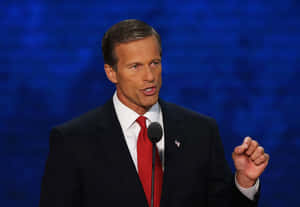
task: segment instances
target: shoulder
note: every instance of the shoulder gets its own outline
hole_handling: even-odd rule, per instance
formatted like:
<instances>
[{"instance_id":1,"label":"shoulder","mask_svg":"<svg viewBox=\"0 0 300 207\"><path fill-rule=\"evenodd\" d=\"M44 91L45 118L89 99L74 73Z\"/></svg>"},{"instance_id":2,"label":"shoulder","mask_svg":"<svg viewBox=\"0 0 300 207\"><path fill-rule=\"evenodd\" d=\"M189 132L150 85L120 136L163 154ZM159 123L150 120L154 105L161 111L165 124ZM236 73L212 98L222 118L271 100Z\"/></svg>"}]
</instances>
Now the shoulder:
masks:
<instances>
[{"instance_id":1,"label":"shoulder","mask_svg":"<svg viewBox=\"0 0 300 207\"><path fill-rule=\"evenodd\" d=\"M89 111L64 123L61 124L54 127L53 130L58 131L62 134L65 135L69 136L76 135L76 136L81 135L87 135L91 133L96 129L98 129L101 124L102 123L113 113L113 109L112 102L110 99L108 102L103 105Z\"/></svg>"},{"instance_id":2,"label":"shoulder","mask_svg":"<svg viewBox=\"0 0 300 207\"><path fill-rule=\"evenodd\" d=\"M212 127L214 128L218 127L216 122L213 118L203 114L197 112L179 105L161 100L160 99L160 104L162 108L162 110L164 114L168 114L168 118L170 116L174 118L174 119L181 120L191 125L202 126L206 126L210 128Z\"/></svg>"}]
</instances>

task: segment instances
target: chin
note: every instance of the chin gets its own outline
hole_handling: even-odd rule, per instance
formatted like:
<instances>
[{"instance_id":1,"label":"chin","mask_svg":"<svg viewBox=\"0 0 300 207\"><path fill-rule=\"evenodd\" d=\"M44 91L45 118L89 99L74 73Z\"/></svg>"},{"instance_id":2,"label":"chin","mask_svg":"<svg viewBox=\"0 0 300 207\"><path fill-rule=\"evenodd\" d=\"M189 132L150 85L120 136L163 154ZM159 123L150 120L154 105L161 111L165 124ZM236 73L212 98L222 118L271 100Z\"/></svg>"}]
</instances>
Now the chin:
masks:
<instances>
[{"instance_id":1,"label":"chin","mask_svg":"<svg viewBox=\"0 0 300 207\"><path fill-rule=\"evenodd\" d=\"M153 105L157 103L158 99L159 98L156 98L154 99L150 101L151 100L148 101L144 104L145 108L149 108L148 109L153 106Z\"/></svg>"}]
</instances>

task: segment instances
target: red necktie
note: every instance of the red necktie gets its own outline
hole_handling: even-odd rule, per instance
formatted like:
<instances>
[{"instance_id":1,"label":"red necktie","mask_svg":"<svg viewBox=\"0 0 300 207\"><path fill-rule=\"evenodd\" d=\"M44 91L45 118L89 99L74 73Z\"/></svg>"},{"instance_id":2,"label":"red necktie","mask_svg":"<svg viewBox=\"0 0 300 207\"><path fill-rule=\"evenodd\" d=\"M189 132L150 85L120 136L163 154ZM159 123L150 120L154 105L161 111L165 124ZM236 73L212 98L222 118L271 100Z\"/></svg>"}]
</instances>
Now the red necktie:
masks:
<instances>
[{"instance_id":1,"label":"red necktie","mask_svg":"<svg viewBox=\"0 0 300 207\"><path fill-rule=\"evenodd\" d=\"M137 144L137 154L138 168L138 172L149 206L151 205L151 191L152 169L152 144L147 135L146 118L141 116L135 121L140 125L141 129L139 133ZM157 147L156 150L155 160L154 193L154 207L160 207L160 202L162 187L163 173L162 169L162 165L159 157Z\"/></svg>"}]
</instances>

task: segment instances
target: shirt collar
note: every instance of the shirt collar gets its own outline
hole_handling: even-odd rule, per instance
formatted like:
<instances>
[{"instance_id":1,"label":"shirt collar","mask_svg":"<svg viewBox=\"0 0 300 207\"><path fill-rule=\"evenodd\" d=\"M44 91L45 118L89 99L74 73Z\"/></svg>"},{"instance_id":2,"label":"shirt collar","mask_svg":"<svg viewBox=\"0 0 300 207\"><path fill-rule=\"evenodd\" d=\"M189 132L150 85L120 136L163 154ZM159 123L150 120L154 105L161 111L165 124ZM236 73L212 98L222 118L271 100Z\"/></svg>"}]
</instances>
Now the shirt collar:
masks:
<instances>
[{"instance_id":1,"label":"shirt collar","mask_svg":"<svg viewBox=\"0 0 300 207\"><path fill-rule=\"evenodd\" d=\"M119 120L121 127L126 130L129 129L136 120L140 115L122 103L117 96L117 92L115 92L113 96L113 102L117 116ZM159 116L161 112L161 109L158 103L158 102L154 104L143 116L144 116L150 121L147 121L147 125L152 122L159 122L160 120Z\"/></svg>"}]
</instances>

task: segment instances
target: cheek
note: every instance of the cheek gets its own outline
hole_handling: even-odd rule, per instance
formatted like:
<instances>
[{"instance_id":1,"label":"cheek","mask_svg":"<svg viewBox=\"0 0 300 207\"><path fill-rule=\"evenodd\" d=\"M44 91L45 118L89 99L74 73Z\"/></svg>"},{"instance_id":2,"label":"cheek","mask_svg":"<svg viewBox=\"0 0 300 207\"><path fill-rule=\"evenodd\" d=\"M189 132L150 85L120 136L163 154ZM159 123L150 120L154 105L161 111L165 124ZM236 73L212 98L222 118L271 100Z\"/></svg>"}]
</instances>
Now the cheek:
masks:
<instances>
[{"instance_id":1,"label":"cheek","mask_svg":"<svg viewBox=\"0 0 300 207\"><path fill-rule=\"evenodd\" d=\"M123 80L122 84L123 82L122 86L127 93L136 93L136 92L138 89L138 85L137 80L127 79L125 80Z\"/></svg>"},{"instance_id":2,"label":"cheek","mask_svg":"<svg viewBox=\"0 0 300 207\"><path fill-rule=\"evenodd\" d=\"M118 77L118 81L119 85L123 88L127 88L127 89L131 87L133 81L131 77L126 74L125 75L123 74L119 74Z\"/></svg>"},{"instance_id":3,"label":"cheek","mask_svg":"<svg viewBox=\"0 0 300 207\"><path fill-rule=\"evenodd\" d=\"M162 80L161 71L162 70L158 71L157 75L157 79L161 84Z\"/></svg>"}]
</instances>

